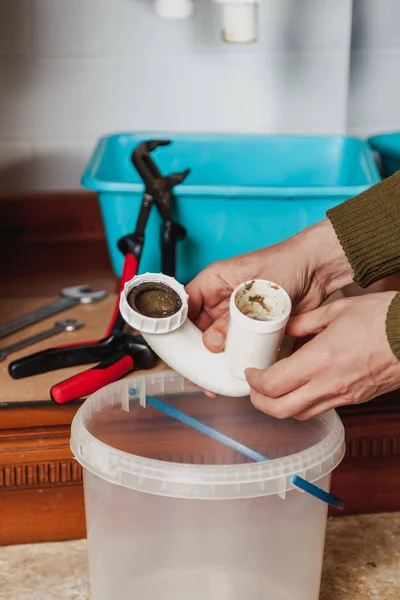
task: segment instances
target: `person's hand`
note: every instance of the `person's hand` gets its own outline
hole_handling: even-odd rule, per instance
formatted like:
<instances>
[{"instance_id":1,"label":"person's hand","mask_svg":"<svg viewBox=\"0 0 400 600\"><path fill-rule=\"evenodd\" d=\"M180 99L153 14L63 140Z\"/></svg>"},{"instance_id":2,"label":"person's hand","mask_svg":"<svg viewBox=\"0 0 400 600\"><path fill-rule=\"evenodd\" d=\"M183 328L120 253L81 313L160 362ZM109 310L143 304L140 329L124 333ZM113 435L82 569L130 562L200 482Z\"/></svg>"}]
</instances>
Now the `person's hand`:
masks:
<instances>
[{"instance_id":1,"label":"person's hand","mask_svg":"<svg viewBox=\"0 0 400 600\"><path fill-rule=\"evenodd\" d=\"M224 347L229 317L229 299L234 289L241 283L248 280L260 278L270 280L280 285L287 291L293 302L293 314L300 313L317 307L332 293L352 281L351 268L329 221L325 220L293 237L278 244L230 259L213 263L202 271L186 288L189 298L189 316L203 332L203 343L212 352L221 352Z\"/></svg>"},{"instance_id":2,"label":"person's hand","mask_svg":"<svg viewBox=\"0 0 400 600\"><path fill-rule=\"evenodd\" d=\"M293 336L317 335L290 356L276 363L266 370L247 369L246 377L251 389L251 401L258 410L278 418L294 417L300 420L305 420L342 405L363 403L400 387L400 362L391 351L386 334L386 318L389 306L396 292L386 292L354 298L341 299L304 314L291 318L286 331Z\"/></svg>"}]
</instances>

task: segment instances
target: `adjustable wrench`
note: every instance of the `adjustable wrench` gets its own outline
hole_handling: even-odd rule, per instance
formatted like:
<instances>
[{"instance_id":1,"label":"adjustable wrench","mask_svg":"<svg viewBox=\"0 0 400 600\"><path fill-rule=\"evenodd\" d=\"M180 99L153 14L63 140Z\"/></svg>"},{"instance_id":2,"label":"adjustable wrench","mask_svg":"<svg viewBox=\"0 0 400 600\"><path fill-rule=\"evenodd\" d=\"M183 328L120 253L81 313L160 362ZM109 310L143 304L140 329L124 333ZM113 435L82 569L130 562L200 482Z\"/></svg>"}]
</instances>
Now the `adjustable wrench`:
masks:
<instances>
[{"instance_id":1,"label":"adjustable wrench","mask_svg":"<svg viewBox=\"0 0 400 600\"><path fill-rule=\"evenodd\" d=\"M56 321L53 327L10 345L6 347L0 348L0 361L3 361L10 354L16 351L24 348L62 332L66 331L68 332L77 330L83 327L84 323L76 321L75 319L66 319L64 320Z\"/></svg>"},{"instance_id":2,"label":"adjustable wrench","mask_svg":"<svg viewBox=\"0 0 400 600\"><path fill-rule=\"evenodd\" d=\"M26 314L0 326L0 339L57 313L67 309L80 303L90 303L98 301L104 298L108 293L104 290L93 292L89 285L82 285L62 289L59 298L51 303Z\"/></svg>"}]
</instances>

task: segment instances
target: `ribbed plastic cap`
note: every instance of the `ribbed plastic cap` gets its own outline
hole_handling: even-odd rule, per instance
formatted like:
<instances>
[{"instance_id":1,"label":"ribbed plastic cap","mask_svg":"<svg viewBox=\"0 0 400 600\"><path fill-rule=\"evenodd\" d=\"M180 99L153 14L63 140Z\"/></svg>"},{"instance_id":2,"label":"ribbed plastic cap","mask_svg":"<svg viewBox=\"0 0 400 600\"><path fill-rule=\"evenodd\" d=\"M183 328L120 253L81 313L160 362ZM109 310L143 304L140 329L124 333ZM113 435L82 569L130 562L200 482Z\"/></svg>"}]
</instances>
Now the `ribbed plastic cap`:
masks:
<instances>
[{"instance_id":1,"label":"ribbed plastic cap","mask_svg":"<svg viewBox=\"0 0 400 600\"><path fill-rule=\"evenodd\" d=\"M176 279L162 274L148 273L134 277L131 281L126 283L123 291L120 297L120 313L128 325L139 332L147 333L164 334L176 330L183 324L187 317L188 311L188 302L189 298L184 288ZM161 283L169 287L177 293L181 299L182 305L178 312L170 316L157 318L148 317L138 312L131 307L128 302L128 295L135 287L145 283L153 283Z\"/></svg>"}]
</instances>

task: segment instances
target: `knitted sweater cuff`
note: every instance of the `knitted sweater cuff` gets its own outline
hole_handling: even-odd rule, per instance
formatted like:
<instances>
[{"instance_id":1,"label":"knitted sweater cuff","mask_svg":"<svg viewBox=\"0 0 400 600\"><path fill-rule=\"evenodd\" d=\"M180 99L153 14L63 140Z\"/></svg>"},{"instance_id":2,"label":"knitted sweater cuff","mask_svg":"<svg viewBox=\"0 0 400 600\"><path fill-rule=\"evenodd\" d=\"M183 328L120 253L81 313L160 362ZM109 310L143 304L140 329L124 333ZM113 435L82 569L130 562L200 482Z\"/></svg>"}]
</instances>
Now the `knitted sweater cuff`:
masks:
<instances>
[{"instance_id":1,"label":"knitted sweater cuff","mask_svg":"<svg viewBox=\"0 0 400 600\"><path fill-rule=\"evenodd\" d=\"M353 270L355 283L364 288L369 286L379 280L400 271L400 170L397 173L373 186L359 195L329 210L327 214Z\"/></svg>"},{"instance_id":2,"label":"knitted sweater cuff","mask_svg":"<svg viewBox=\"0 0 400 600\"><path fill-rule=\"evenodd\" d=\"M397 294L393 299L389 307L386 320L386 331L388 340L391 348L395 356L400 360L400 294Z\"/></svg>"}]
</instances>

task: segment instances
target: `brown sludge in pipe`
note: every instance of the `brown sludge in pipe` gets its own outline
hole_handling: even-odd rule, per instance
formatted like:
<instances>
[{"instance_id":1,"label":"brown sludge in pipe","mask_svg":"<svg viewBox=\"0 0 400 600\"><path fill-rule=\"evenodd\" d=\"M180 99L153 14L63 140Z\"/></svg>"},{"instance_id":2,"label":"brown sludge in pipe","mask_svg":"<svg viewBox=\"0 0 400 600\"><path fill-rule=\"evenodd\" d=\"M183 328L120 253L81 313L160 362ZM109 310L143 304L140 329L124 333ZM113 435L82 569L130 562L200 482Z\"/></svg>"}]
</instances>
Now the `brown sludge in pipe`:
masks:
<instances>
[{"instance_id":1,"label":"brown sludge in pipe","mask_svg":"<svg viewBox=\"0 0 400 600\"><path fill-rule=\"evenodd\" d=\"M251 295L250 293L253 289L255 281L252 281L244 286L237 294L235 301L236 306L242 314L254 320L263 321L275 316L271 307L266 303L264 295L255 293Z\"/></svg>"},{"instance_id":2,"label":"brown sludge in pipe","mask_svg":"<svg viewBox=\"0 0 400 600\"><path fill-rule=\"evenodd\" d=\"M163 318L171 316L177 313L182 306L182 302L177 292L163 283L151 282L145 282L132 289L129 293L127 299L129 306L137 312L147 317L154 318Z\"/></svg>"}]
</instances>

